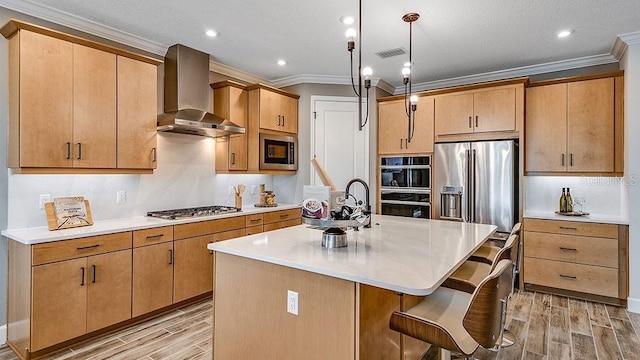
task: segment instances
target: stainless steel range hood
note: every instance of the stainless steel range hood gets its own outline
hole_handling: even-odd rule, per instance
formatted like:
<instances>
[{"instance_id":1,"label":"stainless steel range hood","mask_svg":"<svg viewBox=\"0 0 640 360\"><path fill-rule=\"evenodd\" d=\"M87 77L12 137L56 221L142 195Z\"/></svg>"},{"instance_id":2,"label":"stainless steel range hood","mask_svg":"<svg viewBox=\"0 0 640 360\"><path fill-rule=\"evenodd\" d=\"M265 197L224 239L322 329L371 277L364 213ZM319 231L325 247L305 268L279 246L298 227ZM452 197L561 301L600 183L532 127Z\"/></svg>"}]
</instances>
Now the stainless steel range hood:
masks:
<instances>
[{"instance_id":1,"label":"stainless steel range hood","mask_svg":"<svg viewBox=\"0 0 640 360\"><path fill-rule=\"evenodd\" d=\"M218 137L236 133L245 133L245 129L223 118L206 111L209 103L209 55L176 43L168 49L164 61L164 113L159 115L157 121L158 131L165 131L212 137Z\"/></svg>"}]
</instances>

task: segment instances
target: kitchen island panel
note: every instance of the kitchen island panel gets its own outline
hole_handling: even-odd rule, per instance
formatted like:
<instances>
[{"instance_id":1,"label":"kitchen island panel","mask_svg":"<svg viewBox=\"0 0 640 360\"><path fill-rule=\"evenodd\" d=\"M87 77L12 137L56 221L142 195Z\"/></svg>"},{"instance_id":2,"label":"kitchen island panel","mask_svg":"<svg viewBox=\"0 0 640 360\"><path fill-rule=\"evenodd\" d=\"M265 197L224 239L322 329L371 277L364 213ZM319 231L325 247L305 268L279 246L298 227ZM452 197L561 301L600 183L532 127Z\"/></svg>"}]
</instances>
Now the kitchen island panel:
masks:
<instances>
[{"instance_id":1,"label":"kitchen island panel","mask_svg":"<svg viewBox=\"0 0 640 360\"><path fill-rule=\"evenodd\" d=\"M326 359L354 359L355 350L355 312L356 290L353 282L273 264L218 252L215 259L216 265L214 299L214 347L213 359L240 359L261 358L268 354L280 360L293 359L321 360ZM298 293L298 316L287 313L287 289Z\"/></svg>"}]
</instances>

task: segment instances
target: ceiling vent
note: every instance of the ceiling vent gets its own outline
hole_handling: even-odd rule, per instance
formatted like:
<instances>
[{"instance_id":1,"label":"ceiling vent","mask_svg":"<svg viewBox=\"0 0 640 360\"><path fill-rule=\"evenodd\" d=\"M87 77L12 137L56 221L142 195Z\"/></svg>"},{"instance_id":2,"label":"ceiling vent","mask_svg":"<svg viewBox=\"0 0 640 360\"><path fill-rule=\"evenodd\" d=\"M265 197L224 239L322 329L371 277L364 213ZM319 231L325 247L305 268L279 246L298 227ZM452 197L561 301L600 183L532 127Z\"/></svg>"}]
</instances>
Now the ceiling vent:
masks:
<instances>
[{"instance_id":1,"label":"ceiling vent","mask_svg":"<svg viewBox=\"0 0 640 360\"><path fill-rule=\"evenodd\" d=\"M375 53L375 54L384 59L396 56L402 55L407 53L407 52L404 48L400 47L398 48L390 49L382 51Z\"/></svg>"}]
</instances>

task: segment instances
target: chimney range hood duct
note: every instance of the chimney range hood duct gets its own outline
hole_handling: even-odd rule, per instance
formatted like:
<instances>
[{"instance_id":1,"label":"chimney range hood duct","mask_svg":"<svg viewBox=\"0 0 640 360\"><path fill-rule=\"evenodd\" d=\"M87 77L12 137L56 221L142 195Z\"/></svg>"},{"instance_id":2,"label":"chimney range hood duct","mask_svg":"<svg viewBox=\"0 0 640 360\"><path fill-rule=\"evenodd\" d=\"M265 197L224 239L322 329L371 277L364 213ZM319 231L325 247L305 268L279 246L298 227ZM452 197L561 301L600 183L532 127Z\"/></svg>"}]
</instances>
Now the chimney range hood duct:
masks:
<instances>
[{"instance_id":1,"label":"chimney range hood duct","mask_svg":"<svg viewBox=\"0 0 640 360\"><path fill-rule=\"evenodd\" d=\"M168 49L164 61L164 113L159 115L157 121L157 131L173 132L212 137L218 137L236 133L245 133L245 128L237 125L228 120L206 111L209 103L209 55L176 43Z\"/></svg>"}]
</instances>

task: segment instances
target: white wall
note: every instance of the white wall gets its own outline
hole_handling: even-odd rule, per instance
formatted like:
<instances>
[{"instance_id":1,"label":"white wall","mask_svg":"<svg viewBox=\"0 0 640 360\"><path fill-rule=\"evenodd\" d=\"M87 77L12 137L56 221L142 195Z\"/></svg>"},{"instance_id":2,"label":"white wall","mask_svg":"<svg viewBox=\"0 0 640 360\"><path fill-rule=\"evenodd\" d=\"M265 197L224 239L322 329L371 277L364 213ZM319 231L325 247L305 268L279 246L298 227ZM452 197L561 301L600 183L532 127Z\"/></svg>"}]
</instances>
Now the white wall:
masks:
<instances>
[{"instance_id":1,"label":"white wall","mask_svg":"<svg viewBox=\"0 0 640 360\"><path fill-rule=\"evenodd\" d=\"M554 211L558 209L561 192L563 187L569 187L573 199L581 197L586 200L583 210L594 215L616 216L624 219L628 219L628 210L626 202L626 179L621 177L581 177L559 176L524 176L525 211Z\"/></svg>"},{"instance_id":2,"label":"white wall","mask_svg":"<svg viewBox=\"0 0 640 360\"><path fill-rule=\"evenodd\" d=\"M90 201L94 221L146 215L146 211L185 207L212 205L234 205L234 196L228 196L228 186L243 183L249 188L243 197L243 205L258 203L258 195L250 195L251 185L265 183L267 189L273 188L273 175L216 175L214 168L214 139L190 135L167 133L158 133L158 165L153 175L28 175L14 174L9 170L8 198L9 214L7 227L11 229L28 227L47 226L44 210L38 209L39 194L49 194L53 197L81 195ZM116 204L116 191L126 190L126 204Z\"/></svg>"},{"instance_id":3,"label":"white wall","mask_svg":"<svg viewBox=\"0 0 640 360\"><path fill-rule=\"evenodd\" d=\"M633 312L640 313L640 260L640 214L640 184L632 181L640 176L640 56L640 43L629 46L621 62L621 68L625 70L625 179L629 185L626 189L628 196L629 222L629 249L630 293L628 301L628 309Z\"/></svg>"}]
</instances>

